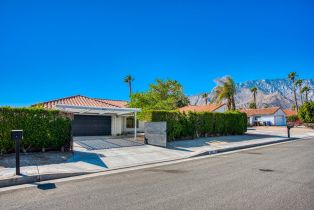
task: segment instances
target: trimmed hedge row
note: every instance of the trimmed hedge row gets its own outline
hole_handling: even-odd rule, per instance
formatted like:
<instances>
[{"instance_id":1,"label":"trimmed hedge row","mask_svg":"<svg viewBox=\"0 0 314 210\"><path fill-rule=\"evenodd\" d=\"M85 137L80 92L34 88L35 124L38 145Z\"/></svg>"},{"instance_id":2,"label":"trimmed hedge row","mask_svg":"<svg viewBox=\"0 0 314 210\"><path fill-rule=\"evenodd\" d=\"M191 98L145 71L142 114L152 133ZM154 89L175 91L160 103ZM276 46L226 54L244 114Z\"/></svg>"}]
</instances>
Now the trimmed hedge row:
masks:
<instances>
[{"instance_id":1,"label":"trimmed hedge row","mask_svg":"<svg viewBox=\"0 0 314 210\"><path fill-rule=\"evenodd\" d=\"M39 150L43 148L52 149L59 149L63 146L65 147L69 147L70 140L71 136L70 135L71 123L69 118L60 115L59 111L39 109L37 108L20 108L0 107L0 153L8 153L14 151L14 142L11 141L10 131L16 129L24 129L24 137L21 142L21 146L24 151L35 151Z\"/></svg>"},{"instance_id":2,"label":"trimmed hedge row","mask_svg":"<svg viewBox=\"0 0 314 210\"><path fill-rule=\"evenodd\" d=\"M166 121L167 123L167 135L169 141L178 139L193 138L212 136L229 135L233 135L242 134L246 132L247 128L247 115L244 113L234 111L234 112L217 113L207 112L193 112L183 113L176 111L151 111L151 121L155 122Z\"/></svg>"}]
</instances>

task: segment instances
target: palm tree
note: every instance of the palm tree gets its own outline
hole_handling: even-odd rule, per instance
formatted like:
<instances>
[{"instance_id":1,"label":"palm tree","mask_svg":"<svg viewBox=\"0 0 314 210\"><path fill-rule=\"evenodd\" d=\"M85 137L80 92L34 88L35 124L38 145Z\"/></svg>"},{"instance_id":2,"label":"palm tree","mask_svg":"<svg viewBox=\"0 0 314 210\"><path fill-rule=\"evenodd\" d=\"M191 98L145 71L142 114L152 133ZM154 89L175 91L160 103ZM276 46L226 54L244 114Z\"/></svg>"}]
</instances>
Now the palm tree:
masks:
<instances>
[{"instance_id":1,"label":"palm tree","mask_svg":"<svg viewBox=\"0 0 314 210\"><path fill-rule=\"evenodd\" d=\"M299 80L296 80L295 84L298 88L299 87L300 98L301 100L301 106L303 104L302 89L302 83L303 83L302 79L297 79Z\"/></svg>"},{"instance_id":2,"label":"palm tree","mask_svg":"<svg viewBox=\"0 0 314 210\"><path fill-rule=\"evenodd\" d=\"M296 93L296 86L295 81L297 76L296 72L293 72L289 73L288 77L292 82L293 86L293 90L294 96L295 106L298 113L298 105Z\"/></svg>"},{"instance_id":3,"label":"palm tree","mask_svg":"<svg viewBox=\"0 0 314 210\"><path fill-rule=\"evenodd\" d=\"M256 106L256 101L257 89L258 91L257 87L253 87L250 89L253 94L253 101Z\"/></svg>"},{"instance_id":4,"label":"palm tree","mask_svg":"<svg viewBox=\"0 0 314 210\"><path fill-rule=\"evenodd\" d=\"M305 101L308 102L308 93L310 90L311 89L307 86L304 86L301 91L301 93L302 95L305 91Z\"/></svg>"},{"instance_id":5,"label":"palm tree","mask_svg":"<svg viewBox=\"0 0 314 210\"><path fill-rule=\"evenodd\" d=\"M132 83L134 80L134 79L131 75L127 75L124 79L124 82L128 84L129 88L129 94L131 97L132 93Z\"/></svg>"},{"instance_id":6,"label":"palm tree","mask_svg":"<svg viewBox=\"0 0 314 210\"><path fill-rule=\"evenodd\" d=\"M203 95L202 93L202 97L205 101L206 106L208 102L208 93L204 93Z\"/></svg>"},{"instance_id":7,"label":"palm tree","mask_svg":"<svg viewBox=\"0 0 314 210\"><path fill-rule=\"evenodd\" d=\"M214 98L213 96L213 101L220 103L223 100L227 100L227 104L228 110L234 110L236 109L234 96L236 92L236 88L235 84L233 80L230 76L226 76L228 77L224 77L217 80L217 85L214 91L215 91Z\"/></svg>"}]
</instances>

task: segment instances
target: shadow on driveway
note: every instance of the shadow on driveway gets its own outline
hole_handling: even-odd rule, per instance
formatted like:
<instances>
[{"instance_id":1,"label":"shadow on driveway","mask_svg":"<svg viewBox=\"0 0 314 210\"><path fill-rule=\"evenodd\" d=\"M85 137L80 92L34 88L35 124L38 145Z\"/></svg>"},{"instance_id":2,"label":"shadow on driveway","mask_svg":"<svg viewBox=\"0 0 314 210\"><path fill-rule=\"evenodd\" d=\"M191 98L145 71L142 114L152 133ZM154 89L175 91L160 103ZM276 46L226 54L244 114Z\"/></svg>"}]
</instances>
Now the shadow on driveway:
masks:
<instances>
[{"instance_id":1,"label":"shadow on driveway","mask_svg":"<svg viewBox=\"0 0 314 210\"><path fill-rule=\"evenodd\" d=\"M77 151L73 152L53 152L21 153L20 156L20 167L33 166L42 166L54 164L70 163L83 162L94 165L104 168L107 168L107 165L101 160L102 154L98 154L94 152L82 151ZM7 155L0 156L0 173L2 168L15 168L15 154L9 154Z\"/></svg>"}]
</instances>

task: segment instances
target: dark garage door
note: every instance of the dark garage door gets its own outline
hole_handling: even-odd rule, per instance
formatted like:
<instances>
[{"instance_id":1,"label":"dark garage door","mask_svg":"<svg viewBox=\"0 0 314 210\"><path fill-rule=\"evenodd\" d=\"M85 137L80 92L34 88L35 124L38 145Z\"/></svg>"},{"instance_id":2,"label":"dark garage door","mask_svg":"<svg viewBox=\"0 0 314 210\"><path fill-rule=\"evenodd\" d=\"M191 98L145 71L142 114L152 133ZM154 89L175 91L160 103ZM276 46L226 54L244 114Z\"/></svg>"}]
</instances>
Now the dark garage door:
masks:
<instances>
[{"instance_id":1,"label":"dark garage door","mask_svg":"<svg viewBox=\"0 0 314 210\"><path fill-rule=\"evenodd\" d=\"M75 115L73 120L72 123L72 131L74 136L94 136L111 135L111 116L99 116L79 115Z\"/></svg>"}]
</instances>

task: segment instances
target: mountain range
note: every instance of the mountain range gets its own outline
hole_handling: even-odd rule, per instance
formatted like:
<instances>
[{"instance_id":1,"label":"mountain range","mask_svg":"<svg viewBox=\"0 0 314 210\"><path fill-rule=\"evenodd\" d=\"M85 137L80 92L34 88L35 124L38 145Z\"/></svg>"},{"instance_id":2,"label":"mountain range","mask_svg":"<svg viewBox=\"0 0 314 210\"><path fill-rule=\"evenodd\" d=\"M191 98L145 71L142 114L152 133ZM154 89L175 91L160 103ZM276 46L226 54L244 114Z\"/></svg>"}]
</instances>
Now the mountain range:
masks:
<instances>
[{"instance_id":1,"label":"mountain range","mask_svg":"<svg viewBox=\"0 0 314 210\"><path fill-rule=\"evenodd\" d=\"M249 90L253 87L257 87L258 90L256 99L258 108L268 107L279 106L283 108L291 108L294 104L292 87L293 85L291 80L287 79L265 79L261 80L252 80L236 84L236 93L235 97L236 103L237 108L248 108L249 104L253 101L253 93ZM191 105L203 105L206 103L206 99L202 97L203 93L194 95L188 97ZM314 100L314 79L303 79L303 86L307 86L311 89L308 94L309 100ZM208 94L208 101L210 101L214 94L214 88ZM301 103L300 92L297 88L297 96L299 104ZM305 93L302 98L305 99Z\"/></svg>"}]
</instances>

